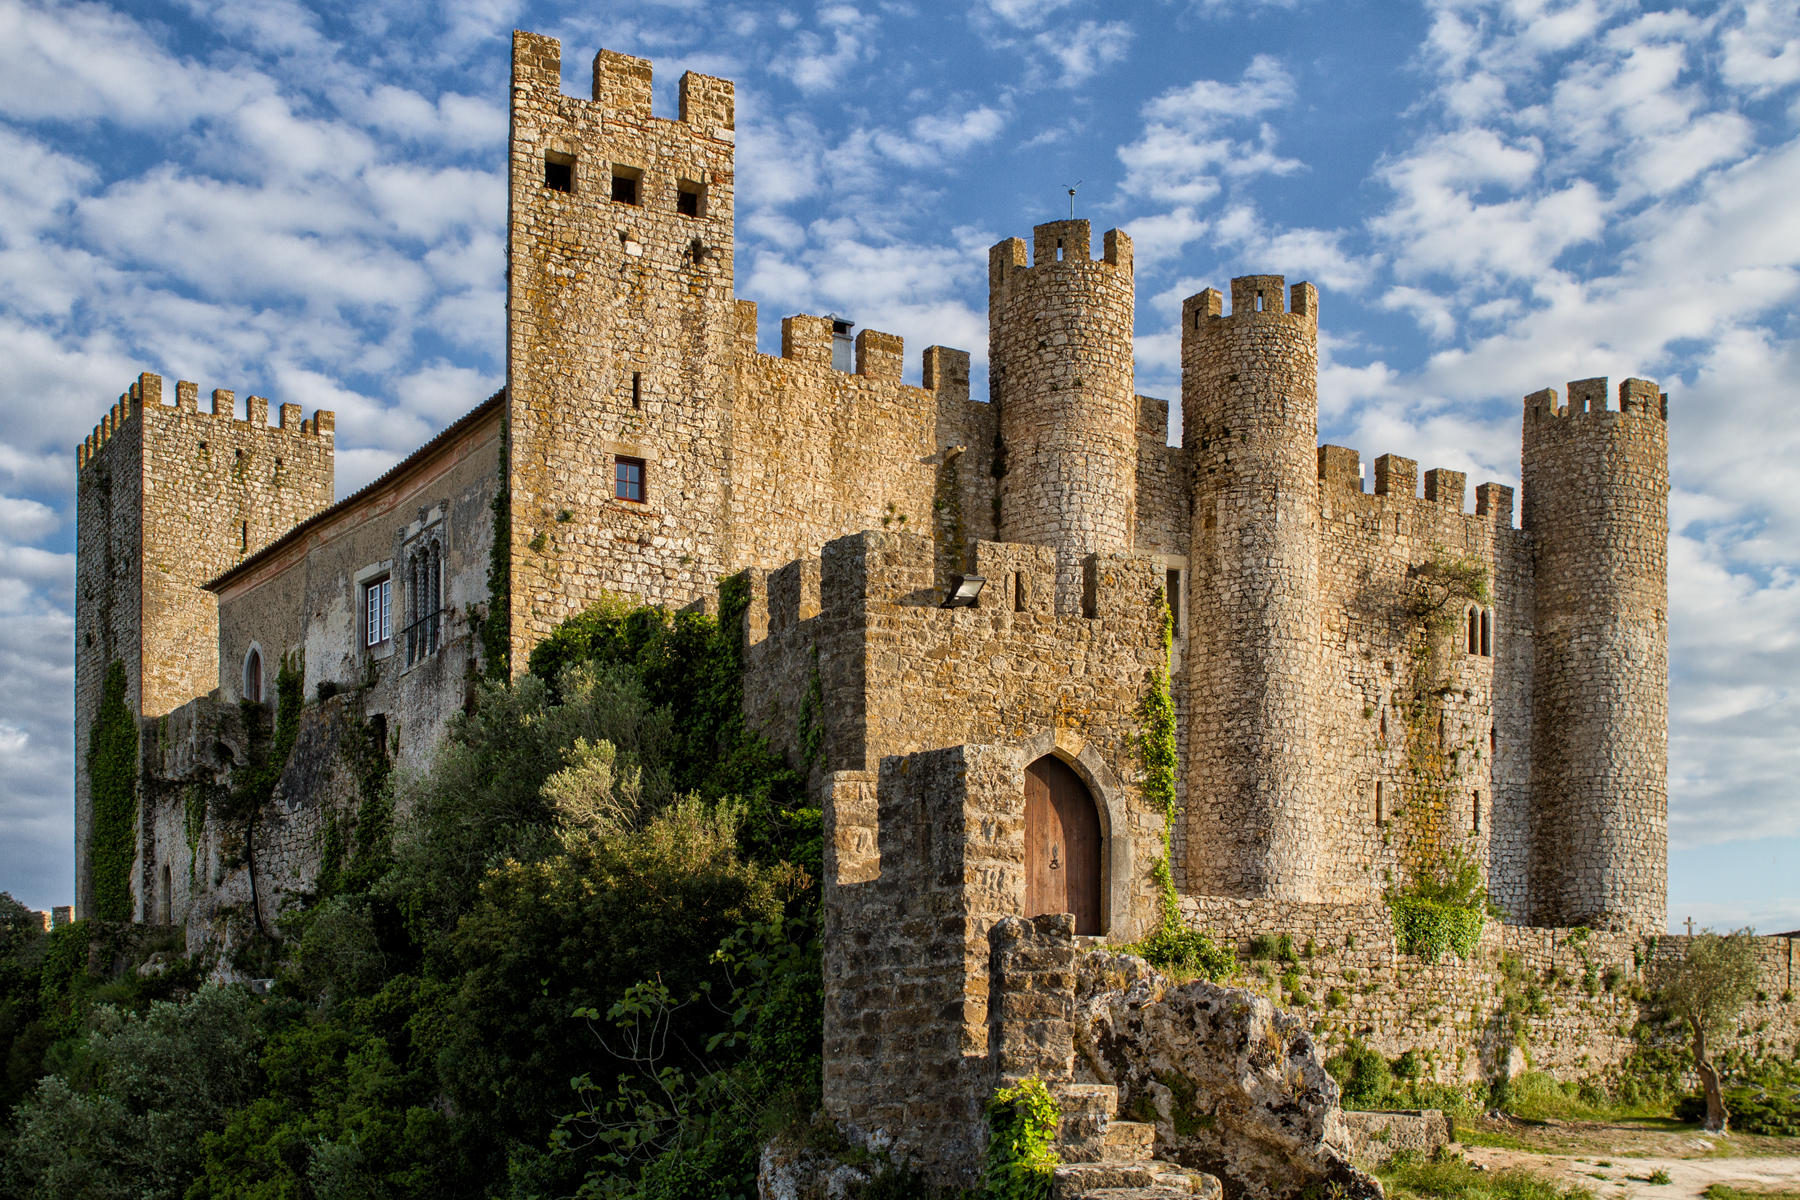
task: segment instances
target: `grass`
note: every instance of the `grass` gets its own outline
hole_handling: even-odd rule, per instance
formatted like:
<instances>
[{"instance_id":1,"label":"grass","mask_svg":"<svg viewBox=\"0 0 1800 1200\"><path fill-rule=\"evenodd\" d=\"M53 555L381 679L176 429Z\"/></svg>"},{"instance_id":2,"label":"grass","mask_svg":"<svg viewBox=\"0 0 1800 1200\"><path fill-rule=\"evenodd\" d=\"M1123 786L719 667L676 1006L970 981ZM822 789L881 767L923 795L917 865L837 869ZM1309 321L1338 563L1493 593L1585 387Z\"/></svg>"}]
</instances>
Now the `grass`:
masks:
<instances>
[{"instance_id":1,"label":"grass","mask_svg":"<svg viewBox=\"0 0 1800 1200\"><path fill-rule=\"evenodd\" d=\"M1715 1183L1708 1186L1701 1194L1708 1200L1800 1200L1800 1191L1788 1190L1773 1190L1765 1191L1740 1188L1720 1183Z\"/></svg>"},{"instance_id":2,"label":"grass","mask_svg":"<svg viewBox=\"0 0 1800 1200\"><path fill-rule=\"evenodd\" d=\"M1463 1159L1447 1157L1430 1161L1401 1161L1398 1156L1396 1161L1378 1172L1389 1197L1423 1200L1592 1200L1594 1193L1585 1187L1562 1188L1540 1176L1520 1170L1479 1171ZM1739 1200L1734 1197L1722 1197L1717 1200Z\"/></svg>"}]
</instances>

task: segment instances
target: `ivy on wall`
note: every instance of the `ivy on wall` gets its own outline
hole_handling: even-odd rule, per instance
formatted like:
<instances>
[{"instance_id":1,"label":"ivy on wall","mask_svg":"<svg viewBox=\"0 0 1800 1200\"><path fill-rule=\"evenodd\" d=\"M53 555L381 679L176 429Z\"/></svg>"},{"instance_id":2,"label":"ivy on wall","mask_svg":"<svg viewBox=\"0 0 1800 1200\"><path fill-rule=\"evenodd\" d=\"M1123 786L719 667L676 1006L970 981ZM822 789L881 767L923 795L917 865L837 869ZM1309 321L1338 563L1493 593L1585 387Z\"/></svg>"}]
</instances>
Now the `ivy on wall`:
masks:
<instances>
[{"instance_id":1,"label":"ivy on wall","mask_svg":"<svg viewBox=\"0 0 1800 1200\"><path fill-rule=\"evenodd\" d=\"M1173 618L1163 589L1157 589L1155 600L1162 632L1163 664L1154 669L1149 689L1139 709L1140 729L1137 741L1144 802L1164 813L1161 852L1151 869L1159 893L1160 913L1157 928L1128 949L1160 968L1191 972L1216 980L1230 976L1236 968L1235 952L1218 946L1207 934L1188 928L1181 914L1170 862L1172 831L1177 818L1175 782L1178 761L1175 712L1166 662L1173 643Z\"/></svg>"},{"instance_id":2,"label":"ivy on wall","mask_svg":"<svg viewBox=\"0 0 1800 1200\"><path fill-rule=\"evenodd\" d=\"M133 861L138 788L139 741L136 719L127 700L127 681L123 662L113 659L106 669L100 707L90 731L87 765L92 803L89 842L93 892L94 916L102 920L126 921L132 918L130 876Z\"/></svg>"},{"instance_id":3,"label":"ivy on wall","mask_svg":"<svg viewBox=\"0 0 1800 1200\"><path fill-rule=\"evenodd\" d=\"M1402 879L1392 881L1385 899L1393 916L1396 938L1402 949L1433 961L1449 951L1468 959L1485 927L1488 905L1480 864L1469 848L1455 843L1450 816L1466 744L1450 745L1445 735L1446 699L1453 689L1448 664L1449 651L1460 630L1464 605L1492 603L1487 571L1479 562L1452 554L1439 545L1426 562L1409 570L1410 589L1403 604L1411 623L1408 684L1398 698L1406 738L1405 790L1394 816L1401 838Z\"/></svg>"},{"instance_id":4,"label":"ivy on wall","mask_svg":"<svg viewBox=\"0 0 1800 1200\"><path fill-rule=\"evenodd\" d=\"M479 636L485 671L490 679L504 680L511 676L510 645L510 566L511 544L510 447L509 422L503 417L500 428L499 473L495 495L491 503L493 526L487 582L489 594L488 608L480 623Z\"/></svg>"}]
</instances>

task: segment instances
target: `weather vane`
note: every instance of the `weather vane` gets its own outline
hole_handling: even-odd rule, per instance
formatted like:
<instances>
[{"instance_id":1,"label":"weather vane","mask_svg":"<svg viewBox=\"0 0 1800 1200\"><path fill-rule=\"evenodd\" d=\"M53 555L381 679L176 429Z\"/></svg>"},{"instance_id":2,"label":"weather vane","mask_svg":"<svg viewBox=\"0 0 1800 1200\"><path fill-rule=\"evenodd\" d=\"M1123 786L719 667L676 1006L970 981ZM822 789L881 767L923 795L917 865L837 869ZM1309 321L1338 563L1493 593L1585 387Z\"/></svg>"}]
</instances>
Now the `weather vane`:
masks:
<instances>
[{"instance_id":1,"label":"weather vane","mask_svg":"<svg viewBox=\"0 0 1800 1200\"><path fill-rule=\"evenodd\" d=\"M1077 190L1083 181L1078 180L1076 184L1067 186L1067 194L1069 198L1069 206L1070 220L1074 219L1074 213L1075 199Z\"/></svg>"}]
</instances>

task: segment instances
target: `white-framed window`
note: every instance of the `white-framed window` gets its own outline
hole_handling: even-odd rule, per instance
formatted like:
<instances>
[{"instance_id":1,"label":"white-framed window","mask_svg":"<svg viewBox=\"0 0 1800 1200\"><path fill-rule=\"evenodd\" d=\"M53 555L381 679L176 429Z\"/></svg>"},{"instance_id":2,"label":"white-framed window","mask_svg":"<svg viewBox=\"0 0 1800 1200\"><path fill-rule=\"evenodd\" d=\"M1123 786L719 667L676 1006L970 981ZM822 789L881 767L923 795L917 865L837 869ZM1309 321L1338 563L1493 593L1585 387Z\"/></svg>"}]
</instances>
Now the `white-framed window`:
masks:
<instances>
[{"instance_id":1,"label":"white-framed window","mask_svg":"<svg viewBox=\"0 0 1800 1200\"><path fill-rule=\"evenodd\" d=\"M392 634L392 577L384 576L364 583L365 647L372 648L383 646L390 641Z\"/></svg>"}]
</instances>

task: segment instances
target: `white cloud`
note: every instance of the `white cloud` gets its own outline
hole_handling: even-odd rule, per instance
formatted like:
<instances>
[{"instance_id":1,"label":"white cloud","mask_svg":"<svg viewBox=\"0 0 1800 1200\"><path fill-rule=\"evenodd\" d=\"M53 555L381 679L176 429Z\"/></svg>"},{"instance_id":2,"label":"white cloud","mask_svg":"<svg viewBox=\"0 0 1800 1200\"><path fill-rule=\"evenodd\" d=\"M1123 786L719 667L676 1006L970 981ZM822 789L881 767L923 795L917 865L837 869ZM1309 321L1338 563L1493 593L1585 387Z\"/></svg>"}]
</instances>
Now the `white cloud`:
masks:
<instances>
[{"instance_id":1,"label":"white cloud","mask_svg":"<svg viewBox=\"0 0 1800 1200\"><path fill-rule=\"evenodd\" d=\"M1120 193L1174 205L1202 204L1221 192L1221 178L1243 178L1266 174L1286 175L1298 170L1300 163L1274 153L1275 134L1271 126L1259 122L1249 136L1225 133L1228 128L1246 125L1261 115L1294 101L1293 83L1281 61L1267 55L1257 55L1236 84L1204 79L1165 92L1144 106L1145 128L1136 140L1120 148L1117 155L1127 169Z\"/></svg>"},{"instance_id":2,"label":"white cloud","mask_svg":"<svg viewBox=\"0 0 1800 1200\"><path fill-rule=\"evenodd\" d=\"M1032 43L1040 52L1057 64L1059 74L1056 82L1063 87L1075 87L1087 82L1102 70L1124 60L1134 36L1132 28L1122 20L1102 23L1089 20L1067 29L1046 30L1034 36Z\"/></svg>"}]
</instances>

